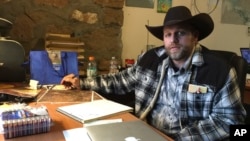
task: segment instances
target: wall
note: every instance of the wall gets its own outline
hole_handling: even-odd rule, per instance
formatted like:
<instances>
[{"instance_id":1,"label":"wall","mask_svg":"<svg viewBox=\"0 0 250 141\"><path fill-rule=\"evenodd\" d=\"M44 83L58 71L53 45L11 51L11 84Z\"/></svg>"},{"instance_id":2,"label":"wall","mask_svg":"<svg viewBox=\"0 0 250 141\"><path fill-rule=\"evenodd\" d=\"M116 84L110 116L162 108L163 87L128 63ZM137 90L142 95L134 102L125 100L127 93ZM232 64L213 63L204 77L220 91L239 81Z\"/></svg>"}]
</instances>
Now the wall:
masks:
<instances>
[{"instance_id":1,"label":"wall","mask_svg":"<svg viewBox=\"0 0 250 141\"><path fill-rule=\"evenodd\" d=\"M125 0L72 0L55 0L51 1L41 0L0 0L0 16L13 22L18 27L14 27L12 34L12 37L24 45L27 54L29 49L34 49L44 47L42 43L45 31L52 31L62 33L73 33L78 36L81 37L86 44L85 48L86 52L85 53L86 57L97 51L98 59L108 59L112 56L121 56L124 64L124 58L129 58L136 59L141 52L146 50L146 44L162 45L162 41L157 39L147 32L145 25L148 24L154 26L162 25L165 13L157 13L156 8L156 4L157 0L155 0L155 8L153 9L148 8L130 7L123 5ZM247 35L247 27L243 25L222 24L220 23L221 13L221 6L222 0L219 0L219 4L215 11L211 15L215 23L215 28L213 33L207 38L201 41L202 44L212 49L216 49L233 51L239 54L239 47L248 47L250 38ZM82 12L81 14L86 14L89 12L93 14L98 13L98 22L95 24L89 24L78 20L71 17L74 10L78 10ZM193 3L193 0L173 0L173 6L180 5L184 5L191 8L193 14L195 14ZM197 5L206 12L207 7L206 2L210 1L215 3L216 0L208 0L204 3L203 0L198 0L201 4ZM46 21L47 18L52 19L56 22L50 22ZM47 24L51 25L46 27L42 26ZM104 63L103 67L109 65Z\"/></svg>"},{"instance_id":2,"label":"wall","mask_svg":"<svg viewBox=\"0 0 250 141\"><path fill-rule=\"evenodd\" d=\"M113 55L114 56L119 59L121 58L122 47L121 32L123 24L123 12L124 0L0 0L0 17L8 20L12 22L13 26L10 32L9 38L17 41L23 45L27 58L30 50L45 50L45 33L68 34L78 38L85 43L84 50L85 62L87 61L89 56L94 55L98 64L99 70L109 70L109 61Z\"/></svg>"},{"instance_id":3,"label":"wall","mask_svg":"<svg viewBox=\"0 0 250 141\"><path fill-rule=\"evenodd\" d=\"M156 8L156 0L155 0L155 4L154 9L145 8L131 7L124 6L123 11L124 9L124 24L122 28L122 36L123 46L122 57L123 59L127 58L131 58L136 59L141 52L146 50L147 38L147 31L145 27L149 19L149 25L154 26L162 25L164 17L165 17L165 13L157 13ZM233 51L240 55L239 48L242 47L248 47L250 39L247 35L247 26L243 25L223 24L220 22L221 14L221 10L222 0L219 0L219 3L217 7L214 12L210 14L215 23L215 27L213 32L210 36L205 39L203 39L200 43L212 49ZM193 4L193 0L173 0L172 6L183 5L187 6L187 7L191 8L192 14L196 14ZM162 41L157 39L150 34L149 35L149 44L162 45ZM207 8L206 1L197 3L199 8L205 12L207 12ZM212 4L216 4L216 0L209 0Z\"/></svg>"}]
</instances>

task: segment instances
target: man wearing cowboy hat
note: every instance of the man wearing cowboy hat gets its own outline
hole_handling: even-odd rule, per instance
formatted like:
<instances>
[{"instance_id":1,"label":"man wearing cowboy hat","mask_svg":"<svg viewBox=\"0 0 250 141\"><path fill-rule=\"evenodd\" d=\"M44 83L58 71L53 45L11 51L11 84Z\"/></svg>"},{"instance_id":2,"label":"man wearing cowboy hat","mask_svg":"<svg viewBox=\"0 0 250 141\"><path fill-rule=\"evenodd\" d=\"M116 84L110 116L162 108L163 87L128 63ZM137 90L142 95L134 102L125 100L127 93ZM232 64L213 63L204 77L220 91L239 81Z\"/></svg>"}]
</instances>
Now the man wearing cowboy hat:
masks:
<instances>
[{"instance_id":1,"label":"man wearing cowboy hat","mask_svg":"<svg viewBox=\"0 0 250 141\"><path fill-rule=\"evenodd\" d=\"M146 26L149 32L159 39L163 40L164 46L154 48L142 55L132 67L113 75L105 75L99 76L91 82L84 79L80 81L71 74L66 76L62 79L62 83L66 81L71 83L73 87L90 88L104 94L114 93L125 94L134 90L135 92L135 115L147 122L175 140L200 141L200 140L211 141L228 139L229 135L229 125L238 124L243 124L246 113L242 105L241 101L239 88L236 81L236 74L234 69L213 54L205 47L202 46L197 42L207 37L213 31L214 25L213 21L208 14L203 13L192 16L190 10L183 6L177 6L169 9L164 20L163 25L154 27Z\"/></svg>"}]
</instances>

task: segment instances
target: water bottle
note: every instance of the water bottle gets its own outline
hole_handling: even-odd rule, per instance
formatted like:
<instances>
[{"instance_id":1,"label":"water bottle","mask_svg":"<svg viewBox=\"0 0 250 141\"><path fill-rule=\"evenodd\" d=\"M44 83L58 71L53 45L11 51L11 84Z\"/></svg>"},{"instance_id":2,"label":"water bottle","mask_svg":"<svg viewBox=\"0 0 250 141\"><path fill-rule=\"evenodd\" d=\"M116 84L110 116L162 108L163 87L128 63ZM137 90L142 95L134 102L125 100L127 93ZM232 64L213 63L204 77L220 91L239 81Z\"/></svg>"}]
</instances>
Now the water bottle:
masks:
<instances>
[{"instance_id":1,"label":"water bottle","mask_svg":"<svg viewBox=\"0 0 250 141\"><path fill-rule=\"evenodd\" d=\"M114 57L112 57L110 61L110 66L109 73L112 74L119 72L118 63L117 59Z\"/></svg>"},{"instance_id":2,"label":"water bottle","mask_svg":"<svg viewBox=\"0 0 250 141\"><path fill-rule=\"evenodd\" d=\"M87 69L87 79L91 80L92 79L95 77L96 77L97 73L97 66L94 56L90 56L89 59Z\"/></svg>"}]
</instances>

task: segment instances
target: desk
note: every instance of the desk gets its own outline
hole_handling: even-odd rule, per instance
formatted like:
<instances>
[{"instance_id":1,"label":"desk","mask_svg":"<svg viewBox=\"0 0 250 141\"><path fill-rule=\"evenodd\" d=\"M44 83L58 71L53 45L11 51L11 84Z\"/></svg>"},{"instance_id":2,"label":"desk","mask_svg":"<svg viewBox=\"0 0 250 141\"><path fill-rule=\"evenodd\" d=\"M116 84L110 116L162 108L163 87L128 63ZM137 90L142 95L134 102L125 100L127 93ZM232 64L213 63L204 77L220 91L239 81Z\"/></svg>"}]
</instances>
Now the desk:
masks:
<instances>
[{"instance_id":1,"label":"desk","mask_svg":"<svg viewBox=\"0 0 250 141\"><path fill-rule=\"evenodd\" d=\"M47 102L41 102L35 103L37 102L30 103L30 105L36 104L40 105L44 105L47 107L50 117L52 118L53 124L50 131L47 133L38 134L20 137L9 139L5 141L65 141L64 136L62 131L65 130L75 128L82 127L82 125L81 123L56 111L57 107L66 105L73 104L73 102L49 102L45 101ZM125 121L139 120L138 118L133 115L129 113L124 113L126 114L119 114L108 118L110 119L121 118ZM158 131L157 131L167 139L171 141L172 139L163 134ZM1 141L5 139L4 138L3 135L0 135L0 139ZM88 99L90 98L87 98L84 100ZM88 96L87 93L86 96ZM77 102L76 102L74 103L79 103Z\"/></svg>"}]
</instances>

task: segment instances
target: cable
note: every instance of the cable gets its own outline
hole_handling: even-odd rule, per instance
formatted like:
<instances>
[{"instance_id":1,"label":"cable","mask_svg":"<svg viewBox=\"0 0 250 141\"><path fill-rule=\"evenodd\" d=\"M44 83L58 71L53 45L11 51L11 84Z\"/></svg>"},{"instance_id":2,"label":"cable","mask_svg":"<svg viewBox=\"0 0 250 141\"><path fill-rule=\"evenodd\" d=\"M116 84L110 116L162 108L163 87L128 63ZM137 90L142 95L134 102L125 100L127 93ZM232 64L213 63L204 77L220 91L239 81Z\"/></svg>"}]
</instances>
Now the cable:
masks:
<instances>
[{"instance_id":1,"label":"cable","mask_svg":"<svg viewBox=\"0 0 250 141\"><path fill-rule=\"evenodd\" d=\"M217 8L219 1L220 0L216 0L216 4L215 5L211 11L207 12L207 14L211 14L213 12L215 12L213 11ZM195 9L199 12L197 13L201 13L197 5L196 0L194 0L194 5Z\"/></svg>"}]
</instances>

